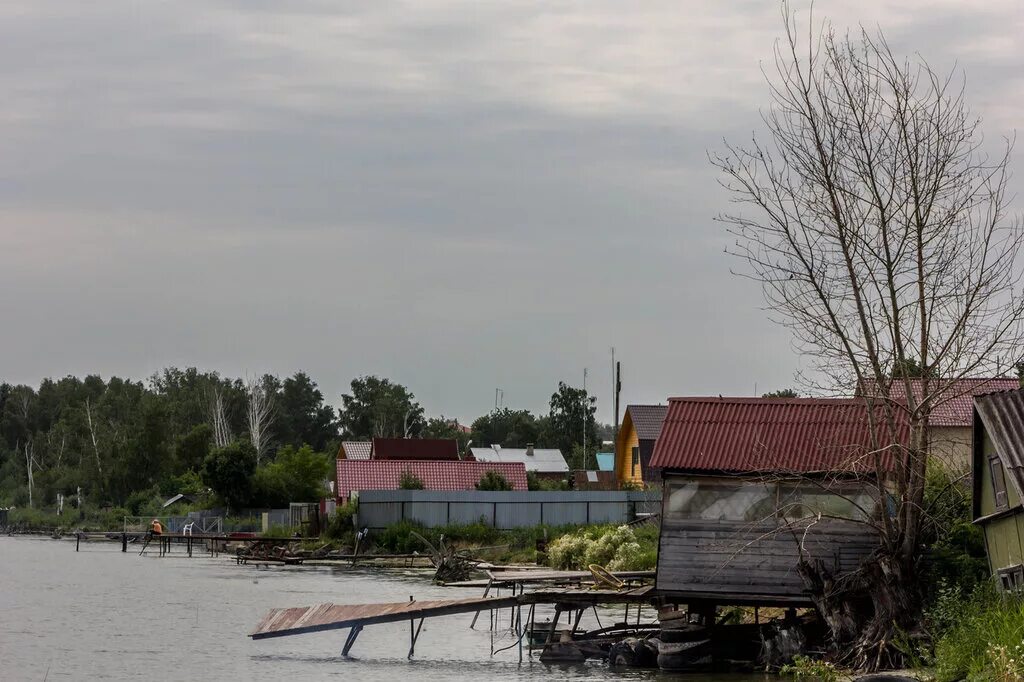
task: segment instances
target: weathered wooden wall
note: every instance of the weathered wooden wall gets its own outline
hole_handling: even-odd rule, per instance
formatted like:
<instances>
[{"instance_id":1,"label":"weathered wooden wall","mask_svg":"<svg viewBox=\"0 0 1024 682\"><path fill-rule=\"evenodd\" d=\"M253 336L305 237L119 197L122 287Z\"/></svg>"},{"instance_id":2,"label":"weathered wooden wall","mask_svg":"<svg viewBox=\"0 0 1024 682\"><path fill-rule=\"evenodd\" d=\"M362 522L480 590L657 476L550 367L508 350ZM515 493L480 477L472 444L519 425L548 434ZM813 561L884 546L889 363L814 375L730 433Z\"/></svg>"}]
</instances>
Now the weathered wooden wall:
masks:
<instances>
[{"instance_id":1,"label":"weathered wooden wall","mask_svg":"<svg viewBox=\"0 0 1024 682\"><path fill-rule=\"evenodd\" d=\"M658 590L681 600L701 598L714 600L720 603L810 603L797 568L800 541L810 554L823 560L830 569L854 570L877 545L877 536L864 524L841 521L820 521L804 536L800 531L780 530L775 524L693 519L681 520L663 518L662 523L656 586Z\"/></svg>"}]
</instances>

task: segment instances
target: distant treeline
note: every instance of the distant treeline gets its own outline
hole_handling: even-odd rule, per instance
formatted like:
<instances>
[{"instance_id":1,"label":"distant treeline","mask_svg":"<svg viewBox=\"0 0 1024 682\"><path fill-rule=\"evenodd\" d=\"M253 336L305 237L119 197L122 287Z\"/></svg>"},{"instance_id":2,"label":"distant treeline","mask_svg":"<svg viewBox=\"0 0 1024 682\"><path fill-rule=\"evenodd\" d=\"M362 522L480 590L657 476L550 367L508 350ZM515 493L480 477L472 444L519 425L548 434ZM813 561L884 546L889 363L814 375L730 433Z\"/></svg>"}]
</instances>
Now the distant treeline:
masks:
<instances>
[{"instance_id":1,"label":"distant treeline","mask_svg":"<svg viewBox=\"0 0 1024 682\"><path fill-rule=\"evenodd\" d=\"M471 439L475 445L559 447L580 467L610 430L595 423L595 400L580 389L560 383L551 398L549 414L538 417L525 410L500 409L474 420L470 433L446 416L428 418L408 388L384 378L365 376L353 380L337 411L326 401L315 381L302 371L284 379L269 374L242 380L200 370L168 368L144 381L93 376L43 380L38 387L0 383L0 506L53 507L61 494L71 502L80 494L91 506L118 506L138 514L157 496L181 493L202 494L210 489L229 506L274 507L295 500L317 499L323 481L333 476L332 462L341 440L380 437L456 438L464 448ZM582 451L585 428L587 452Z\"/></svg>"}]
</instances>

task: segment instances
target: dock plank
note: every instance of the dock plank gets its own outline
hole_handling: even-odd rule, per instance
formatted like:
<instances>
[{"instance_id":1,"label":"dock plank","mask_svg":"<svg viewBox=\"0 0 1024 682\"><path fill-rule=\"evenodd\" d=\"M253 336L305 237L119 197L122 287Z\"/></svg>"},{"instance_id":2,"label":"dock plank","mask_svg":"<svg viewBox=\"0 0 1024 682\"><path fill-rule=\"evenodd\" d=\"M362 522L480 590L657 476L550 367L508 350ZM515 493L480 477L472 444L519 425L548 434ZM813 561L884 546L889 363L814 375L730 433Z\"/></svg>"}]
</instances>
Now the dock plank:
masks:
<instances>
[{"instance_id":1,"label":"dock plank","mask_svg":"<svg viewBox=\"0 0 1024 682\"><path fill-rule=\"evenodd\" d=\"M272 609L249 635L254 639L277 637L376 624L511 607L520 603L515 596L502 597L485 597L455 600L416 601L393 603L344 605L326 603L305 607Z\"/></svg>"}]
</instances>

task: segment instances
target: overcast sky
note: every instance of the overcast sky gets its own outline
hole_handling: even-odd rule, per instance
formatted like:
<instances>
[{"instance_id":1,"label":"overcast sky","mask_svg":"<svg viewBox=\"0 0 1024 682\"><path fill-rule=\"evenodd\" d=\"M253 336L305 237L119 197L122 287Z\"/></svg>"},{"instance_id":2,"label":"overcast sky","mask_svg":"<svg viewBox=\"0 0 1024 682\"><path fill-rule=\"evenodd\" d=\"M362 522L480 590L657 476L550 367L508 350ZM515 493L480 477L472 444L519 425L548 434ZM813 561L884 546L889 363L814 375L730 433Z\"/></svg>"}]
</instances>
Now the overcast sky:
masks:
<instances>
[{"instance_id":1,"label":"overcast sky","mask_svg":"<svg viewBox=\"0 0 1024 682\"><path fill-rule=\"evenodd\" d=\"M785 331L767 321L757 286L731 275L726 233L712 218L727 206L705 153L755 132L767 94L760 69L781 29L778 4L769 0L695 2L598 0L519 2L249 0L184 2L4 0L0 16L0 380L36 384L42 377L94 373L142 378L167 365L197 366L230 374L308 371L334 404L354 376L374 373L405 383L430 413L470 420L493 407L496 386L503 389L505 405L543 411L559 379L580 384L585 366L600 401L599 417L610 422L610 347L623 363L625 402L658 402L673 394L750 394L790 386L801 363ZM1024 111L1024 2L817 0L815 12L840 26L880 25L898 52L919 52L937 67L965 70L969 100L991 138L1013 132Z\"/></svg>"}]
</instances>

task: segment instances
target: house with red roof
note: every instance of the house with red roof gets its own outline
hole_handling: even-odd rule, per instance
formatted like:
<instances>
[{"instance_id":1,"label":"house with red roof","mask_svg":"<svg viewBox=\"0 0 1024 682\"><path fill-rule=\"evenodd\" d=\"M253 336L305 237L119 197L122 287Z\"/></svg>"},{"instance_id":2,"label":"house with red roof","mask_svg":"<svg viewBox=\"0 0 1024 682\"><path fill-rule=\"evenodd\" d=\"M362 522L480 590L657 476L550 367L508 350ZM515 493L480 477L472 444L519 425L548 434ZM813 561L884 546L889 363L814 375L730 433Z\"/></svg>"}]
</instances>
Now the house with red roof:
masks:
<instances>
[{"instance_id":1,"label":"house with red roof","mask_svg":"<svg viewBox=\"0 0 1024 682\"><path fill-rule=\"evenodd\" d=\"M945 379L930 379L929 394L936 396L936 401L932 408L929 420L928 433L930 454L958 471L970 471L973 445L972 436L974 398L986 394L1019 389L1020 385L1019 379L1006 377L973 377L955 380ZM894 379L889 388L889 399L901 406L907 405L907 382ZM858 389L857 396L881 393L875 381L867 381ZM922 380L917 377L909 380L911 393L919 402L923 394Z\"/></svg>"},{"instance_id":2,"label":"house with red roof","mask_svg":"<svg viewBox=\"0 0 1024 682\"><path fill-rule=\"evenodd\" d=\"M511 486L513 490L524 491L528 489L525 465L521 462L491 462L436 460L371 459L367 460L338 459L336 492L339 504L344 504L356 493L368 490L400 490L403 477L414 476L423 483L423 489L435 491L454 491L475 490L482 477L489 472L494 472L502 476Z\"/></svg>"},{"instance_id":3,"label":"house with red roof","mask_svg":"<svg viewBox=\"0 0 1024 682\"><path fill-rule=\"evenodd\" d=\"M852 571L878 546L878 535L868 523L883 513L876 476L889 470L896 450L909 441L909 429L901 421L894 438L883 444L873 436L871 424L880 414L871 415L865 399L706 398L671 398L650 464L662 470L663 486L662 517L656 584L662 594L681 603L808 605L812 603L798 570L799 557L820 561L834 575Z\"/></svg>"}]
</instances>

